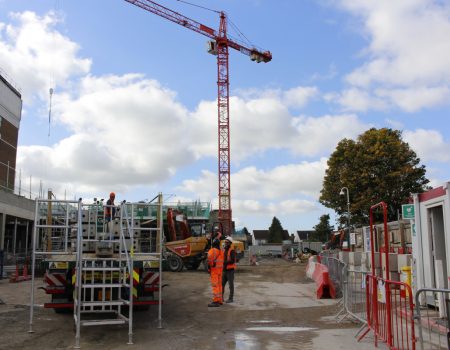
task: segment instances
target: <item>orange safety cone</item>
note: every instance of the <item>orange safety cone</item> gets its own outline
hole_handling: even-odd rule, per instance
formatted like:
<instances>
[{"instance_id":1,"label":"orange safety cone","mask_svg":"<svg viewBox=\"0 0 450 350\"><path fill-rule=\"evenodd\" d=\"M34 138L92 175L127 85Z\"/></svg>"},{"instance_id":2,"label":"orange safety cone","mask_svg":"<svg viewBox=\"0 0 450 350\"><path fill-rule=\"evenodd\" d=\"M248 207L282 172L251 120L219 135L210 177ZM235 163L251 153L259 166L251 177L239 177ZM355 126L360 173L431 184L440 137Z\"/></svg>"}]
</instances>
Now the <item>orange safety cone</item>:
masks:
<instances>
[{"instance_id":1,"label":"orange safety cone","mask_svg":"<svg viewBox=\"0 0 450 350\"><path fill-rule=\"evenodd\" d=\"M21 280L27 280L31 278L28 275L28 267L26 266L29 266L25 263L23 270L22 278L24 278Z\"/></svg>"},{"instance_id":2,"label":"orange safety cone","mask_svg":"<svg viewBox=\"0 0 450 350\"><path fill-rule=\"evenodd\" d=\"M10 283L14 283L17 282L17 278L19 275L19 267L17 263L16 264L16 268L14 273L12 275L11 273L10 279Z\"/></svg>"}]
</instances>

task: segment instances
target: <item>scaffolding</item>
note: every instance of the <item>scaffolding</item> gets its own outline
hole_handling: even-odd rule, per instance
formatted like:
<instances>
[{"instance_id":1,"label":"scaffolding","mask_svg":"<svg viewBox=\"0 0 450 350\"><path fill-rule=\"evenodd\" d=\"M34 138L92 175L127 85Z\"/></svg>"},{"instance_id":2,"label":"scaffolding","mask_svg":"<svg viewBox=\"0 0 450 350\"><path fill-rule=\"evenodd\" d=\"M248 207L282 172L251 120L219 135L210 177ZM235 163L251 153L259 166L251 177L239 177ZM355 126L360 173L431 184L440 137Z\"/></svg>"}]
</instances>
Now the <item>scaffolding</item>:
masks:
<instances>
[{"instance_id":1,"label":"scaffolding","mask_svg":"<svg viewBox=\"0 0 450 350\"><path fill-rule=\"evenodd\" d=\"M161 328L162 314L162 260L163 224L162 195L158 194L150 203L131 203L123 202L118 206L109 206L98 200L91 204L84 204L81 199L77 201L66 201L51 199L36 199L36 205L33 238L32 272L29 331L33 333L33 327L36 259L41 257L48 265L45 277L52 286L47 293L52 295L52 303L47 304L56 310L73 308L73 315L75 326L75 348L80 348L80 335L82 326L102 326L122 324L128 324L128 344L133 344L133 306L158 304L158 328ZM112 216L108 217L107 212L112 212ZM62 281L61 285L56 284Z\"/></svg>"}]
</instances>

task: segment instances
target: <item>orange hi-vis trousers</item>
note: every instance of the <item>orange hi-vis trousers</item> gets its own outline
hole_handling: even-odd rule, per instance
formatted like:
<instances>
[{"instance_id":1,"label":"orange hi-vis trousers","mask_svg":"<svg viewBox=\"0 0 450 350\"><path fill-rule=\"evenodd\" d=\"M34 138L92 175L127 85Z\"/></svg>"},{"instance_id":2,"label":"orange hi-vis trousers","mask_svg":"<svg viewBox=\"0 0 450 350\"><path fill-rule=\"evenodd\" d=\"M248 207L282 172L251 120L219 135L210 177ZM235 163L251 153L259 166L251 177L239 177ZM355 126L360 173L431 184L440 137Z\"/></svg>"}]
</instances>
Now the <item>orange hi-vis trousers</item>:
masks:
<instances>
[{"instance_id":1,"label":"orange hi-vis trousers","mask_svg":"<svg viewBox=\"0 0 450 350\"><path fill-rule=\"evenodd\" d=\"M223 303L222 288L222 274L224 258L223 253L220 249L215 248L211 248L208 252L207 258L210 271L210 279L212 288L213 296L213 301L221 304Z\"/></svg>"},{"instance_id":2,"label":"orange hi-vis trousers","mask_svg":"<svg viewBox=\"0 0 450 350\"><path fill-rule=\"evenodd\" d=\"M222 303L223 303L222 284L222 273L223 269L221 268L211 268L211 270L210 279L212 288L213 296L213 302Z\"/></svg>"}]
</instances>

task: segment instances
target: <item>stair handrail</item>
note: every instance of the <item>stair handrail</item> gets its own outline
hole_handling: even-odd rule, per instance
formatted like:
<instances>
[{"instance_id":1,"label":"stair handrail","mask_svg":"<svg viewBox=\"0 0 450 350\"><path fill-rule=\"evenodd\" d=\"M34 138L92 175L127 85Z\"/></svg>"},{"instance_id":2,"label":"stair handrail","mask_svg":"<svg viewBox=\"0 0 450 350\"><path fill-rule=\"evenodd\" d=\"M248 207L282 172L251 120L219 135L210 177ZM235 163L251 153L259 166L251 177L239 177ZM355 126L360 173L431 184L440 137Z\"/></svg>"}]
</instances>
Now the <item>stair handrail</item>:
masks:
<instances>
[{"instance_id":1,"label":"stair handrail","mask_svg":"<svg viewBox=\"0 0 450 350\"><path fill-rule=\"evenodd\" d=\"M133 282L134 276L133 263L132 258L133 260L133 231L130 227L127 205L126 201L121 202L120 217L120 230L121 240L123 243L126 258L129 272L129 314L128 318L129 334L129 339L128 344L133 344L132 338L133 334L132 330L133 324ZM131 253L129 255L126 245L125 237L123 227L123 217L125 214L126 225L130 238ZM133 203L132 206L131 211L132 209L131 218L133 223ZM119 256L121 256L123 252L119 251Z\"/></svg>"},{"instance_id":2,"label":"stair handrail","mask_svg":"<svg viewBox=\"0 0 450 350\"><path fill-rule=\"evenodd\" d=\"M130 228L129 221L127 206L125 201L124 200L121 204L120 217L120 239L122 243L125 254L128 267L131 275L132 271L131 258L128 253L124 232L123 225L123 221L125 218L126 224L126 228L130 234L130 242L133 243L132 240L132 236ZM122 251L120 251L119 254L122 255Z\"/></svg>"},{"instance_id":3,"label":"stair handrail","mask_svg":"<svg viewBox=\"0 0 450 350\"><path fill-rule=\"evenodd\" d=\"M74 308L74 317L76 320L76 329L75 344L74 348L80 348L80 331L81 303L82 281L82 272L83 244L82 215L82 199L80 198L78 202L78 209L77 232L77 236L76 273L75 288L76 286L76 304Z\"/></svg>"}]
</instances>

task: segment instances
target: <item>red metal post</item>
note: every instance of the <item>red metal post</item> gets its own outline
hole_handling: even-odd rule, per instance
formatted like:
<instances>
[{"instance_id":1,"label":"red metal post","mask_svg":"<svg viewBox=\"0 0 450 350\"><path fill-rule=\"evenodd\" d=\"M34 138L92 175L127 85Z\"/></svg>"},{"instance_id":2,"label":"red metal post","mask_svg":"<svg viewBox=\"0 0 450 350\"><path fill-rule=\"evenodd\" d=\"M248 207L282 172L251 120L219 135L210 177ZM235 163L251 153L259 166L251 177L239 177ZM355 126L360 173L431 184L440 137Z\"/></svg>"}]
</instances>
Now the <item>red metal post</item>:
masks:
<instances>
[{"instance_id":1,"label":"red metal post","mask_svg":"<svg viewBox=\"0 0 450 350\"><path fill-rule=\"evenodd\" d=\"M374 257L375 253L374 243L373 228L373 210L382 207L383 209L384 233L385 266L386 264L386 281L390 280L389 279L389 244L387 228L387 206L385 202L381 202L377 204L370 207L370 220L371 242L371 248L372 272L374 276L376 276L375 271L376 271L374 262L376 261ZM392 344L391 324L391 320L390 313L391 315L390 301L387 294L386 296L386 300L387 328L387 341L388 345ZM374 298L373 311L376 316L375 323L376 330L378 327L378 311L377 290L378 286L376 285L373 290ZM382 262L381 256L382 252L380 251L380 267L382 270ZM388 295L390 293L387 290L388 287L385 285L386 291ZM375 344L377 344L377 339L375 334ZM382 280L382 274L381 277Z\"/></svg>"},{"instance_id":2,"label":"red metal post","mask_svg":"<svg viewBox=\"0 0 450 350\"><path fill-rule=\"evenodd\" d=\"M217 82L218 88L218 182L219 186L218 190L219 208L218 218L222 225L224 235L231 235L231 222L232 217L231 206L230 179L230 140L229 117L229 51L227 35L227 26L225 13L221 12L220 19L220 24L219 35L216 40L218 53L217 57L218 73L218 78Z\"/></svg>"}]
</instances>

